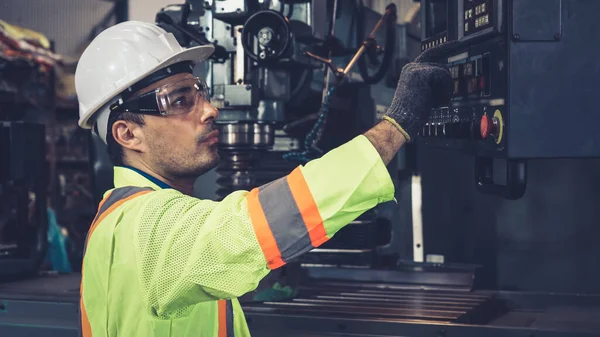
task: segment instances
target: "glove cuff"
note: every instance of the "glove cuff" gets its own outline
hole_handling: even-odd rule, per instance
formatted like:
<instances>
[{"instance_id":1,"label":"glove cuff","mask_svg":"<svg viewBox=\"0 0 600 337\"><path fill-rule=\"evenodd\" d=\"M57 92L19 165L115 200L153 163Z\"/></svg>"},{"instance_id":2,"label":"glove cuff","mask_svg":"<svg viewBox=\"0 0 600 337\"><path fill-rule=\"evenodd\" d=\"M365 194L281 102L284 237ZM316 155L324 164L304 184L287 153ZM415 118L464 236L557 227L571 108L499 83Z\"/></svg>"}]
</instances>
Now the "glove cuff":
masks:
<instances>
[{"instance_id":1,"label":"glove cuff","mask_svg":"<svg viewBox=\"0 0 600 337\"><path fill-rule=\"evenodd\" d=\"M385 120L386 120L393 124L406 139L407 142L410 142L411 138L407 131L401 126L392 118L388 116L383 116L382 119Z\"/></svg>"}]
</instances>

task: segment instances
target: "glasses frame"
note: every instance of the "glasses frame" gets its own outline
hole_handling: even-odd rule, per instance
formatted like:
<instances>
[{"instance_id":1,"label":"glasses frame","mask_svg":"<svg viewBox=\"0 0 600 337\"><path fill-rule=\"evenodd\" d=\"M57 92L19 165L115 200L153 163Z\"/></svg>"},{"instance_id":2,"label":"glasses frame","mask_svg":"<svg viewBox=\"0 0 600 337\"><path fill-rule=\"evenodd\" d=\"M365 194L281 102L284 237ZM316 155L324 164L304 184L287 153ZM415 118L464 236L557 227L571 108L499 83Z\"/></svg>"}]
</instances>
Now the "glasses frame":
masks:
<instances>
[{"instance_id":1,"label":"glasses frame","mask_svg":"<svg viewBox=\"0 0 600 337\"><path fill-rule=\"evenodd\" d=\"M151 115L160 116L173 116L169 112L160 109L159 96L157 96L161 91L166 90L170 87L174 86L179 83L192 80L192 78L188 78L172 83L167 84L147 93L138 96L126 101L119 100L119 102L111 105L110 108L111 112L116 112L120 113L127 112ZM206 102L210 102L210 91L205 81L198 77L194 77L195 80L194 85L197 91L194 106L195 107L198 103L199 98ZM193 107L187 112L192 111ZM182 114L174 114L178 116Z\"/></svg>"}]
</instances>

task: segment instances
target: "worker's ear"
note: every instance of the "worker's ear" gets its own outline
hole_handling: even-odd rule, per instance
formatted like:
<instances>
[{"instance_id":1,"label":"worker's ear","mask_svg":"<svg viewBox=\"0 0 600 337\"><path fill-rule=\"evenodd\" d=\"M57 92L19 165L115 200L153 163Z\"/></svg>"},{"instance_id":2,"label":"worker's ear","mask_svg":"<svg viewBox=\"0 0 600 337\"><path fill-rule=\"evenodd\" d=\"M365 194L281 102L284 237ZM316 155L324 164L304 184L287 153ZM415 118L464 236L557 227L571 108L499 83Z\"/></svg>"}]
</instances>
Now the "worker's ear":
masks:
<instances>
[{"instance_id":1,"label":"worker's ear","mask_svg":"<svg viewBox=\"0 0 600 337\"><path fill-rule=\"evenodd\" d=\"M144 134L143 127L136 123L122 120L118 120L112 124L112 133L115 141L123 147L137 152L146 152L146 144L144 140Z\"/></svg>"}]
</instances>

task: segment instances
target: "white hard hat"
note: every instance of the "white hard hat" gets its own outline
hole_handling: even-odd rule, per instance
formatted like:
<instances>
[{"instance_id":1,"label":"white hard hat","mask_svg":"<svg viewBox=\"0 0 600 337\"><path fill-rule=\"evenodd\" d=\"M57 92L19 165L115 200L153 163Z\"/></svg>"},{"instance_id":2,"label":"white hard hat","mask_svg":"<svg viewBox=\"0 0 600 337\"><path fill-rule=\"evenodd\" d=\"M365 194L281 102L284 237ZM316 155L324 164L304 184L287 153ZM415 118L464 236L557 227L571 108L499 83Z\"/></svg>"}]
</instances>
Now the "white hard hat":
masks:
<instances>
[{"instance_id":1,"label":"white hard hat","mask_svg":"<svg viewBox=\"0 0 600 337\"><path fill-rule=\"evenodd\" d=\"M149 23L133 21L128 21L110 27L102 32L93 40L80 57L75 74L75 84L79 105L79 127L90 129L97 123L97 133L106 144L107 125L109 114L109 106L120 99L120 94L139 81L157 71L183 61L200 62L211 56L214 50L213 45L205 45L186 49L180 46L174 36L156 25Z\"/></svg>"}]
</instances>

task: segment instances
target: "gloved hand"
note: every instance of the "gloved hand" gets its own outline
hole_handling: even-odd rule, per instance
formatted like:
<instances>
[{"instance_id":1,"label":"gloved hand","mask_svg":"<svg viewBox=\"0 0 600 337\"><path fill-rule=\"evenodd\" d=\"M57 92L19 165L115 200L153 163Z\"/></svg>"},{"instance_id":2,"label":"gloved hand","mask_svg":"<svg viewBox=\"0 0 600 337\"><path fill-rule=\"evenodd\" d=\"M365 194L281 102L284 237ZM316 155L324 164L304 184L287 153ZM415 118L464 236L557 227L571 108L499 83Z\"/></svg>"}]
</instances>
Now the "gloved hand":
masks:
<instances>
[{"instance_id":1,"label":"gloved hand","mask_svg":"<svg viewBox=\"0 0 600 337\"><path fill-rule=\"evenodd\" d=\"M393 100L383 118L393 123L405 137L409 141L414 138L427 120L433 108L448 103L452 97L453 87L453 80L443 60L448 54L458 47L458 42L448 42L426 50L413 61L403 67Z\"/></svg>"}]
</instances>

